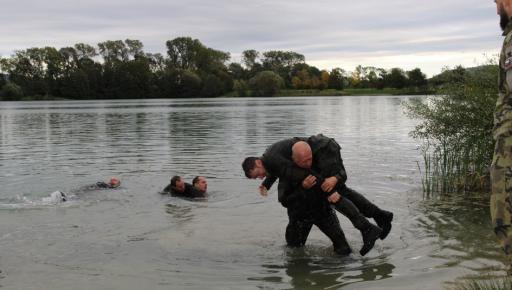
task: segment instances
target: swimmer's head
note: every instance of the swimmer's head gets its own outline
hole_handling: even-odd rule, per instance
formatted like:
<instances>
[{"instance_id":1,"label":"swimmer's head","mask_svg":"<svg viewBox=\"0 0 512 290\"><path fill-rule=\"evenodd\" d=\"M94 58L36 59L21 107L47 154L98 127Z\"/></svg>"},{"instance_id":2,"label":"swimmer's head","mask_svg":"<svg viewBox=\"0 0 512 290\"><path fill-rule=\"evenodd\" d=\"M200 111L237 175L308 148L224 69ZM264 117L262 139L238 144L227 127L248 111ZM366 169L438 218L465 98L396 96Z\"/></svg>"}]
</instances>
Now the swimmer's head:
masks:
<instances>
[{"instance_id":1,"label":"swimmer's head","mask_svg":"<svg viewBox=\"0 0 512 290\"><path fill-rule=\"evenodd\" d=\"M118 178L114 177L111 178L109 183L112 188L115 188L120 186L120 180Z\"/></svg>"},{"instance_id":2,"label":"swimmer's head","mask_svg":"<svg viewBox=\"0 0 512 290\"><path fill-rule=\"evenodd\" d=\"M176 191L179 192L184 192L185 190L185 183L181 177L179 176L172 176L170 180L171 188Z\"/></svg>"}]
</instances>

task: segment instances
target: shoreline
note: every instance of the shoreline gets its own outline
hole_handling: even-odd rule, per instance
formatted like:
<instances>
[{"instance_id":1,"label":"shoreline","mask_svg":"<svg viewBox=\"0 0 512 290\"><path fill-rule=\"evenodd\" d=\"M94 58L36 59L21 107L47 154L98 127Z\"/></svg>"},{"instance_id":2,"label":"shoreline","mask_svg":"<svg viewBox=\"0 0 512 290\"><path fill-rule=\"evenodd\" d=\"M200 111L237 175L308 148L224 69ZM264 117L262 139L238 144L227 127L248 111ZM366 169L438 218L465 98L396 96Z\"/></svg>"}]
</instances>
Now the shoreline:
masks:
<instances>
[{"instance_id":1,"label":"shoreline","mask_svg":"<svg viewBox=\"0 0 512 290\"><path fill-rule=\"evenodd\" d=\"M305 97L309 96L312 97L335 96L389 96L412 95L432 95L436 92L432 90L420 90L384 88L385 89L357 89L335 90L331 89L321 90L314 90L310 89L306 90L281 90L274 96L270 96L267 98L278 97ZM116 100L114 99L105 99L93 98L79 99L61 98L50 96L30 96L14 100L0 100L0 102L34 101L75 101L94 100ZM244 97L235 96L233 91L225 95L217 97L211 97L212 99L219 98L248 98ZM157 99L155 98L137 98L140 99ZM168 99L184 99L182 98L165 98Z\"/></svg>"}]
</instances>

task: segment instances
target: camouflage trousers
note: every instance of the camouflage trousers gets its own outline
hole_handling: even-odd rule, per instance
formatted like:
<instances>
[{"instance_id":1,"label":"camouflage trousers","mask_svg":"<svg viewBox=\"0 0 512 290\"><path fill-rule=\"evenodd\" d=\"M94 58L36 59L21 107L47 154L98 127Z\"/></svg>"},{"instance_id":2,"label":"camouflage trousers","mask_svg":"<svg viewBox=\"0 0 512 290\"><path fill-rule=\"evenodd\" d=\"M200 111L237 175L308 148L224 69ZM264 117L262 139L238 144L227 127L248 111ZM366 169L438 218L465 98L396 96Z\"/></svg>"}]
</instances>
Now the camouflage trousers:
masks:
<instances>
[{"instance_id":1,"label":"camouflage trousers","mask_svg":"<svg viewBox=\"0 0 512 290\"><path fill-rule=\"evenodd\" d=\"M509 260L509 265L512 266L512 178L512 134L504 134L497 137L495 147L493 160L490 171L492 188L492 192L490 204L490 208L493 227L503 249Z\"/></svg>"}]
</instances>

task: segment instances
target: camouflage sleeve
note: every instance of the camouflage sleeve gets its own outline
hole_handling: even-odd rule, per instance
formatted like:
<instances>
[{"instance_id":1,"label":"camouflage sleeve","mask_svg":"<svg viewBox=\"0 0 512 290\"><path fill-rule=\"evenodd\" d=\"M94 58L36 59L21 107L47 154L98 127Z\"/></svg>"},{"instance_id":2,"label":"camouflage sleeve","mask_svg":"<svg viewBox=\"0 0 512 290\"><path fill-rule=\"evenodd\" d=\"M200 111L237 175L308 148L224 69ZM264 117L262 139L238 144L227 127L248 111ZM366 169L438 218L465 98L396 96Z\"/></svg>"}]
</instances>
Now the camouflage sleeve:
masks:
<instances>
[{"instance_id":1,"label":"camouflage sleeve","mask_svg":"<svg viewBox=\"0 0 512 290\"><path fill-rule=\"evenodd\" d=\"M496 139L502 136L512 136L512 33L509 33L506 37L504 42L500 57L499 91L499 95L496 104L494 119L494 138Z\"/></svg>"}]
</instances>

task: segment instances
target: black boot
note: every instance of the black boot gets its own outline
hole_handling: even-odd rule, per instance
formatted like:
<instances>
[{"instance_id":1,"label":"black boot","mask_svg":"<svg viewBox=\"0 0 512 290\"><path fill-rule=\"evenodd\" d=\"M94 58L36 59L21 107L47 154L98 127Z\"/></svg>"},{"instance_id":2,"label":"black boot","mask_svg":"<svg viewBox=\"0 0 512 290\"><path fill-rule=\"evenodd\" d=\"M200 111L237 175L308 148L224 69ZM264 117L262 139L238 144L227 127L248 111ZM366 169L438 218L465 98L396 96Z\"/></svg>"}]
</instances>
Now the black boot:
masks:
<instances>
[{"instance_id":1,"label":"black boot","mask_svg":"<svg viewBox=\"0 0 512 290\"><path fill-rule=\"evenodd\" d=\"M382 229L370 223L369 222L365 229L361 230L363 241L363 246L359 251L362 256L365 256L374 246L375 242L381 235L383 231Z\"/></svg>"},{"instance_id":2,"label":"black boot","mask_svg":"<svg viewBox=\"0 0 512 290\"><path fill-rule=\"evenodd\" d=\"M387 237L391 229L392 225L391 223L393 219L393 213L388 211L382 210L380 210L375 216L374 218L378 226L382 229L382 233L380 235L380 239L383 240Z\"/></svg>"},{"instance_id":3,"label":"black boot","mask_svg":"<svg viewBox=\"0 0 512 290\"><path fill-rule=\"evenodd\" d=\"M347 198L344 197L334 205L335 209L350 219L355 228L361 231L363 238L363 246L360 251L360 254L363 256L369 252L373 247L376 240L381 236L382 230L378 227L370 223L367 218L362 215L354 204Z\"/></svg>"}]
</instances>

